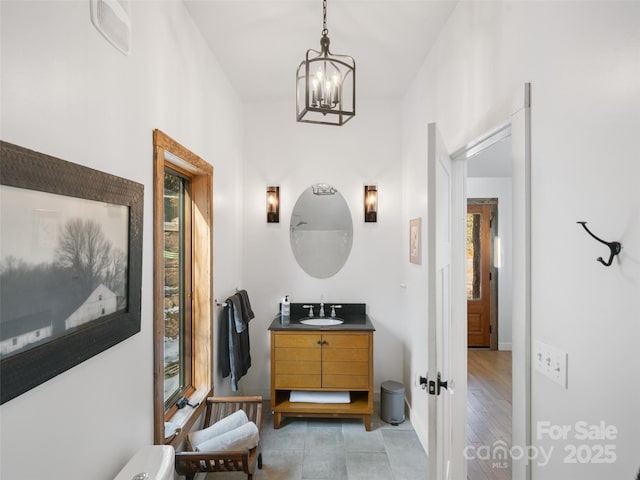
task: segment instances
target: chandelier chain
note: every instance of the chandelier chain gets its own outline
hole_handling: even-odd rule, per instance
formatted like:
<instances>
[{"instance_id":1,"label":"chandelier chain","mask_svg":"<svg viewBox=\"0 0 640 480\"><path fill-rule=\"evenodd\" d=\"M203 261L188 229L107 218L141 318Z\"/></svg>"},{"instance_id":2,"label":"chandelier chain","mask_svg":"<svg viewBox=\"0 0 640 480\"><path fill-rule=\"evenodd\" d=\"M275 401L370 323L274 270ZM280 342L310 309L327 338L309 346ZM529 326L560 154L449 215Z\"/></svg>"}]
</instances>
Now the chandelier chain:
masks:
<instances>
[{"instance_id":1,"label":"chandelier chain","mask_svg":"<svg viewBox=\"0 0 640 480\"><path fill-rule=\"evenodd\" d=\"M327 18L326 20L327 14L327 0L323 0L323 28L322 33L323 37L328 35L327 22Z\"/></svg>"}]
</instances>

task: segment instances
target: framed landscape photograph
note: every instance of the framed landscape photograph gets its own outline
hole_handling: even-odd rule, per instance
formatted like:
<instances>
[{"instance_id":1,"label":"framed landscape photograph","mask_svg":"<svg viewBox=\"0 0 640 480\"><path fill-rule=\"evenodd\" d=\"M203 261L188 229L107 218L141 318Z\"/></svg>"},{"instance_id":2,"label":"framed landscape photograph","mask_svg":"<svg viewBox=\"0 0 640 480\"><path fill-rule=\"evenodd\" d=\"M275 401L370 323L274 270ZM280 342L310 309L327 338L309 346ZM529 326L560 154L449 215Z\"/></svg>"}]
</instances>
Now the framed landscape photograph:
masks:
<instances>
[{"instance_id":1,"label":"framed landscape photograph","mask_svg":"<svg viewBox=\"0 0 640 480\"><path fill-rule=\"evenodd\" d=\"M0 142L0 403L4 403L114 345L140 331L140 307L142 246L143 185L4 142Z\"/></svg>"}]
</instances>

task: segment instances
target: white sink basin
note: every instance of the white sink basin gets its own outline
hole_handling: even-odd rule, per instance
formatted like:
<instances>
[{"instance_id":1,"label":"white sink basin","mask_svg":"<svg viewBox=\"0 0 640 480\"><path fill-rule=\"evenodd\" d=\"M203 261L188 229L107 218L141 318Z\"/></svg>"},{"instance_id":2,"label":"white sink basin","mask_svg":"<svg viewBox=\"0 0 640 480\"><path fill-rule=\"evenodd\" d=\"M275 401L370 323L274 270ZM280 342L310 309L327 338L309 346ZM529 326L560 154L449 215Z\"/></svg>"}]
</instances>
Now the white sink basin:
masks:
<instances>
[{"instance_id":1,"label":"white sink basin","mask_svg":"<svg viewBox=\"0 0 640 480\"><path fill-rule=\"evenodd\" d=\"M174 475L174 465L175 451L172 446L164 445L148 445L143 447L134 455L117 475L114 480L130 480L134 479L161 480L166 480L173 479Z\"/></svg>"},{"instance_id":2,"label":"white sink basin","mask_svg":"<svg viewBox=\"0 0 640 480\"><path fill-rule=\"evenodd\" d=\"M333 326L343 324L345 320L338 318L307 318L300 321L300 323L307 325L320 326Z\"/></svg>"}]
</instances>

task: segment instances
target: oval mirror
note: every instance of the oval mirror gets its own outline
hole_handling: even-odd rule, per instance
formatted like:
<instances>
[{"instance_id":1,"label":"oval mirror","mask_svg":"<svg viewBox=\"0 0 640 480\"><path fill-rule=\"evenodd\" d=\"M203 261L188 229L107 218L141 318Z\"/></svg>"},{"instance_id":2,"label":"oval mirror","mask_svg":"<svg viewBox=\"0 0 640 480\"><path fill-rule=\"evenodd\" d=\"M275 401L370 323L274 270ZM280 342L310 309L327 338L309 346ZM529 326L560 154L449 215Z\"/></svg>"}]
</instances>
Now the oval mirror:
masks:
<instances>
[{"instance_id":1,"label":"oval mirror","mask_svg":"<svg viewBox=\"0 0 640 480\"><path fill-rule=\"evenodd\" d=\"M290 242L293 253L298 263L305 272L316 278L328 278L335 274L343 267L347 260L352 246L353 236L352 218L347 204L342 195L329 184L314 184L303 192L298 199L292 211L290 226Z\"/></svg>"}]
</instances>

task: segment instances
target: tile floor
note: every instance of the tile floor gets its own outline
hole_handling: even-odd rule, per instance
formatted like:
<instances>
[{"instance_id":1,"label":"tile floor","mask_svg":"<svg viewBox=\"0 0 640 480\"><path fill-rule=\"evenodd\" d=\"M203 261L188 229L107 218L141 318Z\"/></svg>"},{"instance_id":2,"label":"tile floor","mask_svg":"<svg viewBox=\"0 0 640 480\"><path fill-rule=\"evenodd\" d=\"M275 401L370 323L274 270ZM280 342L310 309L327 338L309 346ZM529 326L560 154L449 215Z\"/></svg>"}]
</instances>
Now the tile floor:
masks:
<instances>
[{"instance_id":1,"label":"tile floor","mask_svg":"<svg viewBox=\"0 0 640 480\"><path fill-rule=\"evenodd\" d=\"M347 419L283 419L280 430L274 430L271 412L268 403L263 410L263 423L261 433L261 440L263 447L263 470L257 470L255 480L427 480L427 457L411 424L408 420L397 426L391 426L380 419L377 403L370 433L365 431L362 421ZM206 476L200 475L196 480L227 480L246 479L246 475L239 473L225 473Z\"/></svg>"}]
</instances>

